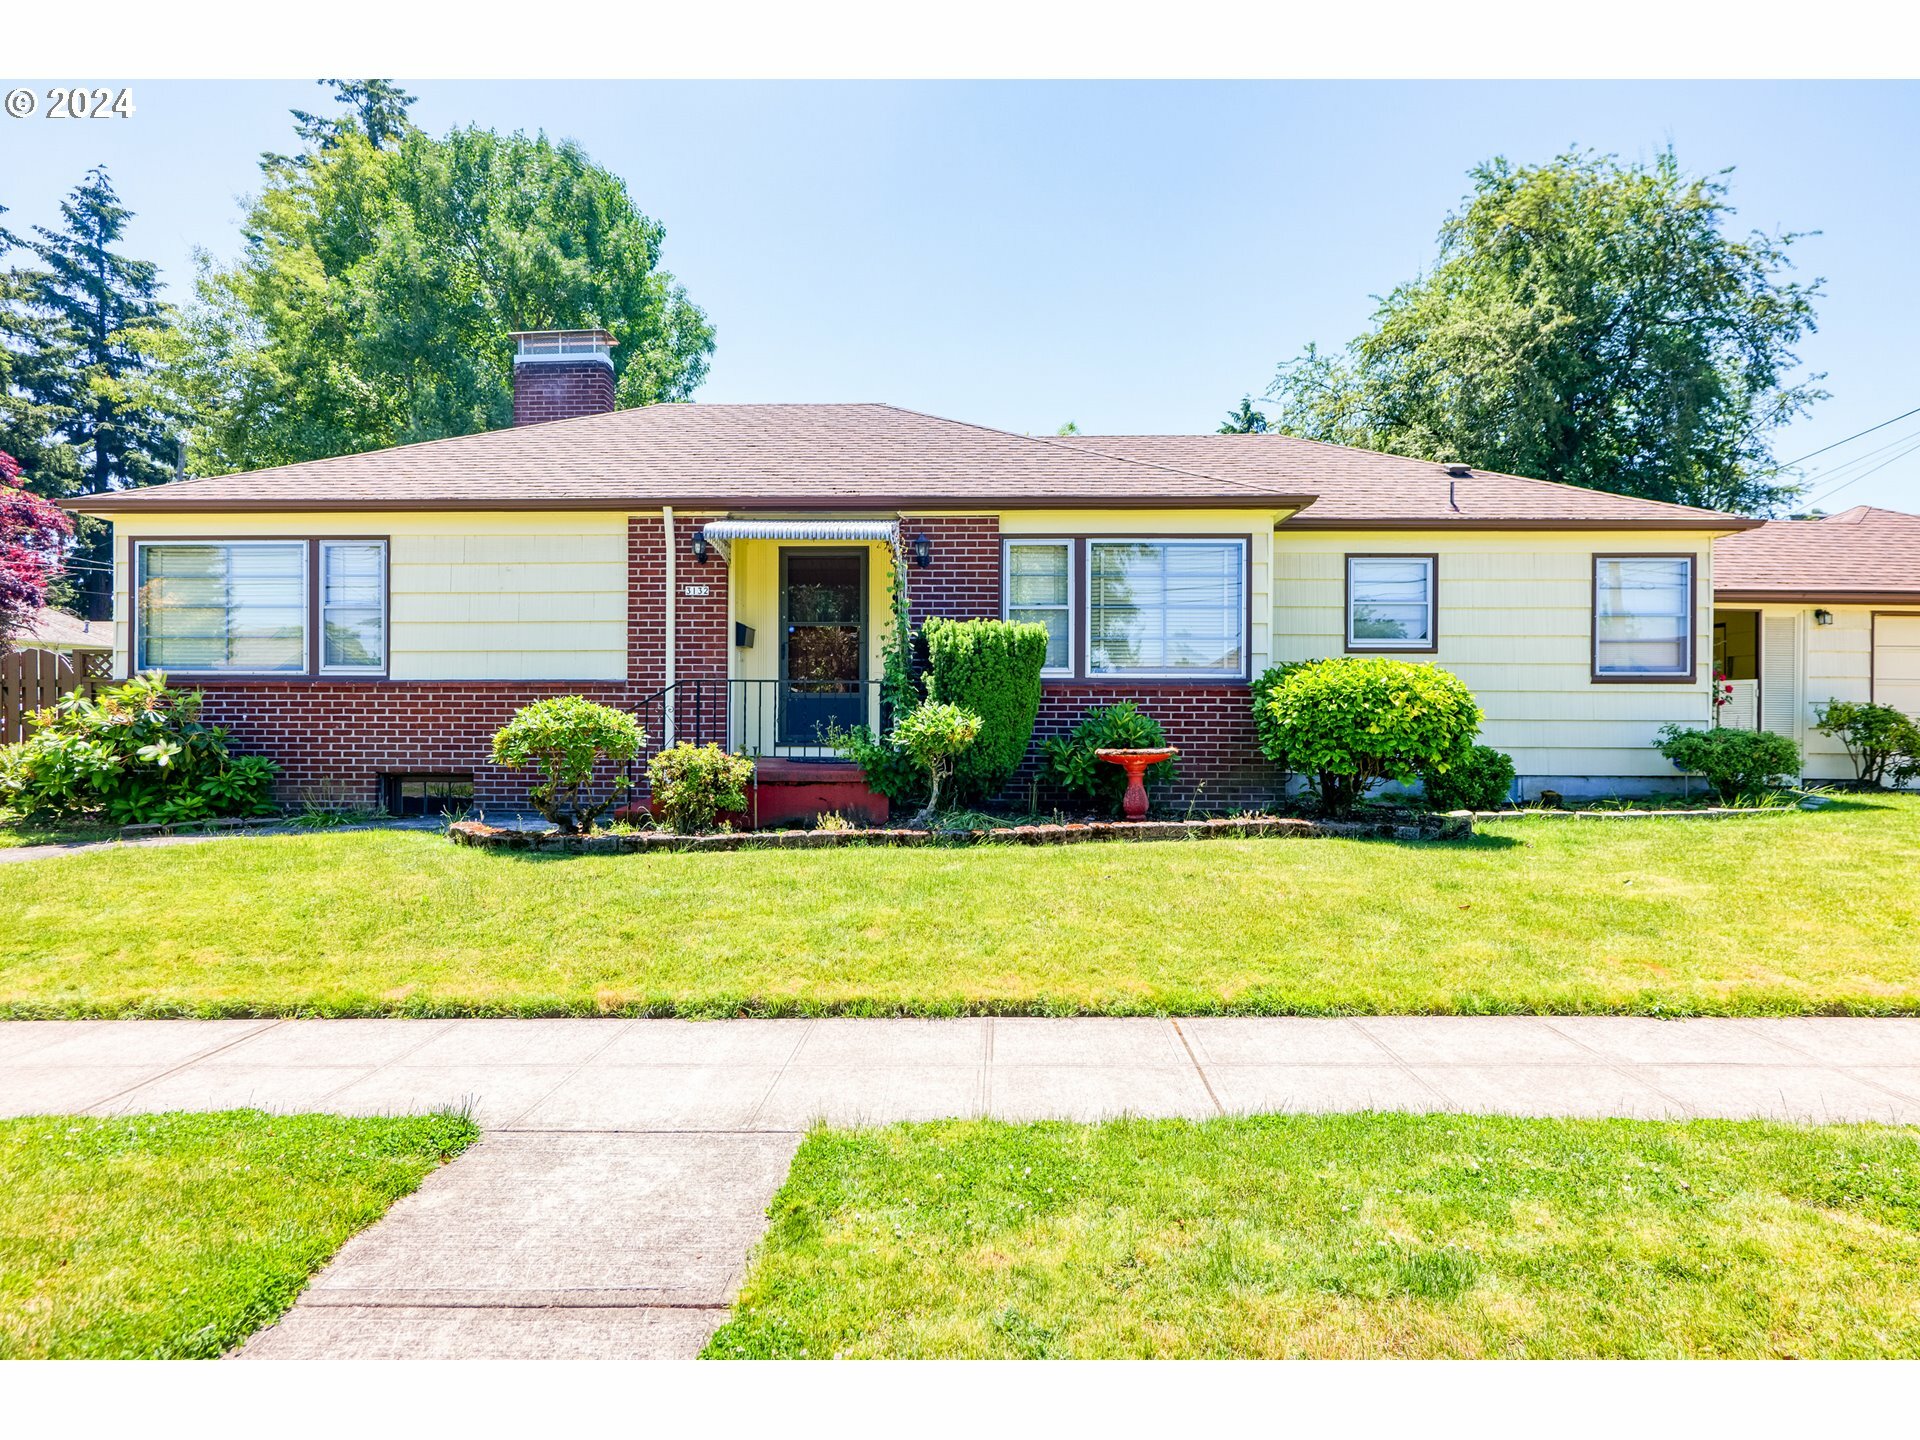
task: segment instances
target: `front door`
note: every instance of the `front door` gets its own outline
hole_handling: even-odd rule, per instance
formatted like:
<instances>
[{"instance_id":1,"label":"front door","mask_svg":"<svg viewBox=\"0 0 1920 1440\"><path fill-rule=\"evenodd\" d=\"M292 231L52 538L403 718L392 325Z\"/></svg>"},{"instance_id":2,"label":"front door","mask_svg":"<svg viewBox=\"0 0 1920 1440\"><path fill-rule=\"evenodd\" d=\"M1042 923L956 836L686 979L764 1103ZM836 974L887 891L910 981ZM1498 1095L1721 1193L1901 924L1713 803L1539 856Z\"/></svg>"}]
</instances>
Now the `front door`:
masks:
<instances>
[{"instance_id":1,"label":"front door","mask_svg":"<svg viewBox=\"0 0 1920 1440\"><path fill-rule=\"evenodd\" d=\"M863 683L866 677L867 552L808 549L782 549L780 556L781 632L778 743L787 746L823 746L825 733L835 728L850 728L866 720Z\"/></svg>"}]
</instances>

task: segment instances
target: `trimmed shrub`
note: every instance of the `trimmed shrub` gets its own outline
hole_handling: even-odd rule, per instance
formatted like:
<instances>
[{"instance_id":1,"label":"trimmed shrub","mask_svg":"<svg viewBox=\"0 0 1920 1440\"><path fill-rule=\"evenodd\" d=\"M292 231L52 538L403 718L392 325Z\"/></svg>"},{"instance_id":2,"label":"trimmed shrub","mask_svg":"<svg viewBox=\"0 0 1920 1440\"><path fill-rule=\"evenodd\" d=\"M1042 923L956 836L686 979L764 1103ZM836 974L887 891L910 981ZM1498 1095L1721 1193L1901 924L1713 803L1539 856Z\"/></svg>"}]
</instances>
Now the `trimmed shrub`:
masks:
<instances>
[{"instance_id":1,"label":"trimmed shrub","mask_svg":"<svg viewBox=\"0 0 1920 1440\"><path fill-rule=\"evenodd\" d=\"M598 803L589 803L594 769L601 764L622 764L633 759L645 742L645 733L632 715L572 694L541 700L519 710L492 739L492 759L503 766L539 768L547 780L530 791L529 799L539 813L565 834L585 833L631 786L624 774L615 776L608 795Z\"/></svg>"},{"instance_id":2,"label":"trimmed shrub","mask_svg":"<svg viewBox=\"0 0 1920 1440\"><path fill-rule=\"evenodd\" d=\"M700 747L683 741L656 754L647 765L654 809L669 830L681 834L695 834L713 830L721 814L743 812L747 805L745 788L753 776L754 764L749 757L729 753L713 742Z\"/></svg>"},{"instance_id":3,"label":"trimmed shrub","mask_svg":"<svg viewBox=\"0 0 1920 1440\"><path fill-rule=\"evenodd\" d=\"M979 716L979 737L956 758L953 778L957 796L989 800L1000 792L1025 757L1031 740L1041 695L1041 673L1047 652L1047 631L1043 625L988 619L962 621L932 618L922 628L927 654L926 694L930 701L957 705Z\"/></svg>"},{"instance_id":4,"label":"trimmed shrub","mask_svg":"<svg viewBox=\"0 0 1920 1440\"><path fill-rule=\"evenodd\" d=\"M1130 702L1123 702L1087 710L1081 723L1068 736L1054 736L1046 744L1046 763L1053 780L1065 790L1088 797L1102 811L1119 813L1128 784L1124 769L1099 759L1095 752L1103 748L1149 749L1163 747L1167 743L1160 725ZM1149 790L1168 783L1177 777L1177 762L1169 759L1147 767L1142 778Z\"/></svg>"},{"instance_id":5,"label":"trimmed shrub","mask_svg":"<svg viewBox=\"0 0 1920 1440\"><path fill-rule=\"evenodd\" d=\"M1726 728L1688 729L1670 724L1662 728L1654 747L1680 771L1704 776L1722 800L1730 801L1768 789L1781 779L1796 776L1801 764L1800 752L1792 739L1772 732Z\"/></svg>"},{"instance_id":6,"label":"trimmed shrub","mask_svg":"<svg viewBox=\"0 0 1920 1440\"><path fill-rule=\"evenodd\" d=\"M1482 715L1470 691L1458 677L1436 666L1381 657L1343 657L1290 665L1262 676L1256 687L1255 723L1264 754L1282 767L1307 775L1321 810L1335 815L1349 811L1377 784L1390 779L1405 784L1423 773L1446 774L1460 761L1478 730Z\"/></svg>"},{"instance_id":7,"label":"trimmed shrub","mask_svg":"<svg viewBox=\"0 0 1920 1440\"><path fill-rule=\"evenodd\" d=\"M821 738L827 746L842 751L850 761L860 768L870 789L883 796L895 807L920 806L927 793L928 777L924 769L888 735L877 735L869 727L862 725L845 730L829 727Z\"/></svg>"},{"instance_id":8,"label":"trimmed shrub","mask_svg":"<svg viewBox=\"0 0 1920 1440\"><path fill-rule=\"evenodd\" d=\"M213 818L272 814L271 791L277 765L263 757L232 755L224 728L200 722L201 693L169 689L162 674L142 675L90 698L74 693L28 717L29 736L0 750L0 802L38 819L100 814L113 824L181 823Z\"/></svg>"},{"instance_id":9,"label":"trimmed shrub","mask_svg":"<svg viewBox=\"0 0 1920 1440\"><path fill-rule=\"evenodd\" d=\"M1421 777L1427 806L1436 811L1500 809L1510 797L1516 773L1511 757L1491 747L1477 744L1471 746L1445 770L1435 768L1423 770Z\"/></svg>"},{"instance_id":10,"label":"trimmed shrub","mask_svg":"<svg viewBox=\"0 0 1920 1440\"><path fill-rule=\"evenodd\" d=\"M1879 704L1830 700L1818 709L1815 729L1820 733L1840 739L1854 765L1860 784L1876 787L1906 785L1920 778L1920 725L1895 707Z\"/></svg>"},{"instance_id":11,"label":"trimmed shrub","mask_svg":"<svg viewBox=\"0 0 1920 1440\"><path fill-rule=\"evenodd\" d=\"M942 784L957 762L977 741L984 727L980 716L955 704L926 700L897 721L891 737L895 746L913 758L928 774L930 781L927 801L913 822L916 827L930 824L939 812Z\"/></svg>"}]
</instances>

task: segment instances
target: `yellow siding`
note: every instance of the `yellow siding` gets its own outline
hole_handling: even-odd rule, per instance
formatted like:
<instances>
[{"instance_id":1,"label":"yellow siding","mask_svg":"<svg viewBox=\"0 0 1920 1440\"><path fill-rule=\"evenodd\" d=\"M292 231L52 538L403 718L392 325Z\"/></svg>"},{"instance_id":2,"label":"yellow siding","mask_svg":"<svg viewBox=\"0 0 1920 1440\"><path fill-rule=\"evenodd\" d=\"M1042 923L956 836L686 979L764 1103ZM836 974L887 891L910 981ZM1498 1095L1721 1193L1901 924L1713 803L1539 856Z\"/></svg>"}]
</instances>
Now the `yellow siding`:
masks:
<instances>
[{"instance_id":1,"label":"yellow siding","mask_svg":"<svg viewBox=\"0 0 1920 1440\"><path fill-rule=\"evenodd\" d=\"M1872 606L1825 606L1835 619L1831 627L1814 624L1812 607L1767 607L1763 615L1797 614L1800 618L1803 656L1800 717L1807 779L1825 781L1854 779L1855 769L1838 739L1813 731L1820 707L1828 700L1869 701L1872 697Z\"/></svg>"},{"instance_id":2,"label":"yellow siding","mask_svg":"<svg viewBox=\"0 0 1920 1440\"><path fill-rule=\"evenodd\" d=\"M626 668L627 555L625 514L589 512L354 513L122 516L114 523L122 572L116 575L116 674L126 674L129 661L130 576L124 573L127 540L173 536L246 538L348 535L390 538L390 674L397 679L622 679Z\"/></svg>"},{"instance_id":3,"label":"yellow siding","mask_svg":"<svg viewBox=\"0 0 1920 1440\"><path fill-rule=\"evenodd\" d=\"M1705 537L1647 532L1321 532L1281 530L1274 538L1273 658L1277 662L1344 654L1344 564L1347 553L1438 553L1438 653L1407 658L1432 661L1458 674L1474 692L1486 715L1482 741L1512 754L1521 776L1667 779L1675 772L1651 747L1659 727L1669 722L1704 726L1710 707L1706 678L1711 656L1710 545ZM1694 554L1699 590L1696 643L1701 679L1695 684L1593 684L1590 675L1592 557L1596 554L1657 553Z\"/></svg>"}]
</instances>

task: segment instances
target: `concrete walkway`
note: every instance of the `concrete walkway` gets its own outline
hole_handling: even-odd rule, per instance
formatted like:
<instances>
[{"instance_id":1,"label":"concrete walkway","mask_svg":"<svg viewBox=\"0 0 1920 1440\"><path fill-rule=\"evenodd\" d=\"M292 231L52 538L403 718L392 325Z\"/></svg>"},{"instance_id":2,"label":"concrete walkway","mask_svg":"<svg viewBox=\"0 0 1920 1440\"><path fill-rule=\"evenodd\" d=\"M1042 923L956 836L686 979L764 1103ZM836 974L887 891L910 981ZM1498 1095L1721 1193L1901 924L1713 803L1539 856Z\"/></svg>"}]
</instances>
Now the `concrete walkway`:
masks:
<instances>
[{"instance_id":1,"label":"concrete walkway","mask_svg":"<svg viewBox=\"0 0 1920 1440\"><path fill-rule=\"evenodd\" d=\"M764 1021L479 1020L0 1022L0 1115L234 1108L376 1114L468 1106L486 1136L342 1250L279 1324L253 1337L242 1358L492 1358L693 1357L723 1318L802 1131L817 1119L841 1125L980 1115L1016 1119L1352 1110L1476 1111L1549 1116L1732 1117L1920 1123L1920 1019L1697 1020L1389 1017L1348 1019L1029 1019Z\"/></svg>"}]
</instances>

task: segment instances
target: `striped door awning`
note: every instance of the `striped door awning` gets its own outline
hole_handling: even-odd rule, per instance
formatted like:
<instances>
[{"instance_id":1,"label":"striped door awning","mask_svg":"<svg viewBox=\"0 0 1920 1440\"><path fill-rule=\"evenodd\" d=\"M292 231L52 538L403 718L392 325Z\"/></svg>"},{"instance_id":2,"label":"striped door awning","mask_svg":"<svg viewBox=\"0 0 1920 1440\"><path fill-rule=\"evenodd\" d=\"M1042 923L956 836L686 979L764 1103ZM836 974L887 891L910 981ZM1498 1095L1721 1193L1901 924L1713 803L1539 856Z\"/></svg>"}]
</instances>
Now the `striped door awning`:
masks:
<instances>
[{"instance_id":1,"label":"striped door awning","mask_svg":"<svg viewBox=\"0 0 1920 1440\"><path fill-rule=\"evenodd\" d=\"M899 531L898 521L872 520L801 520L785 521L728 519L708 522L701 528L705 538L724 558L730 559L730 544L737 540L873 542L897 543Z\"/></svg>"}]
</instances>

